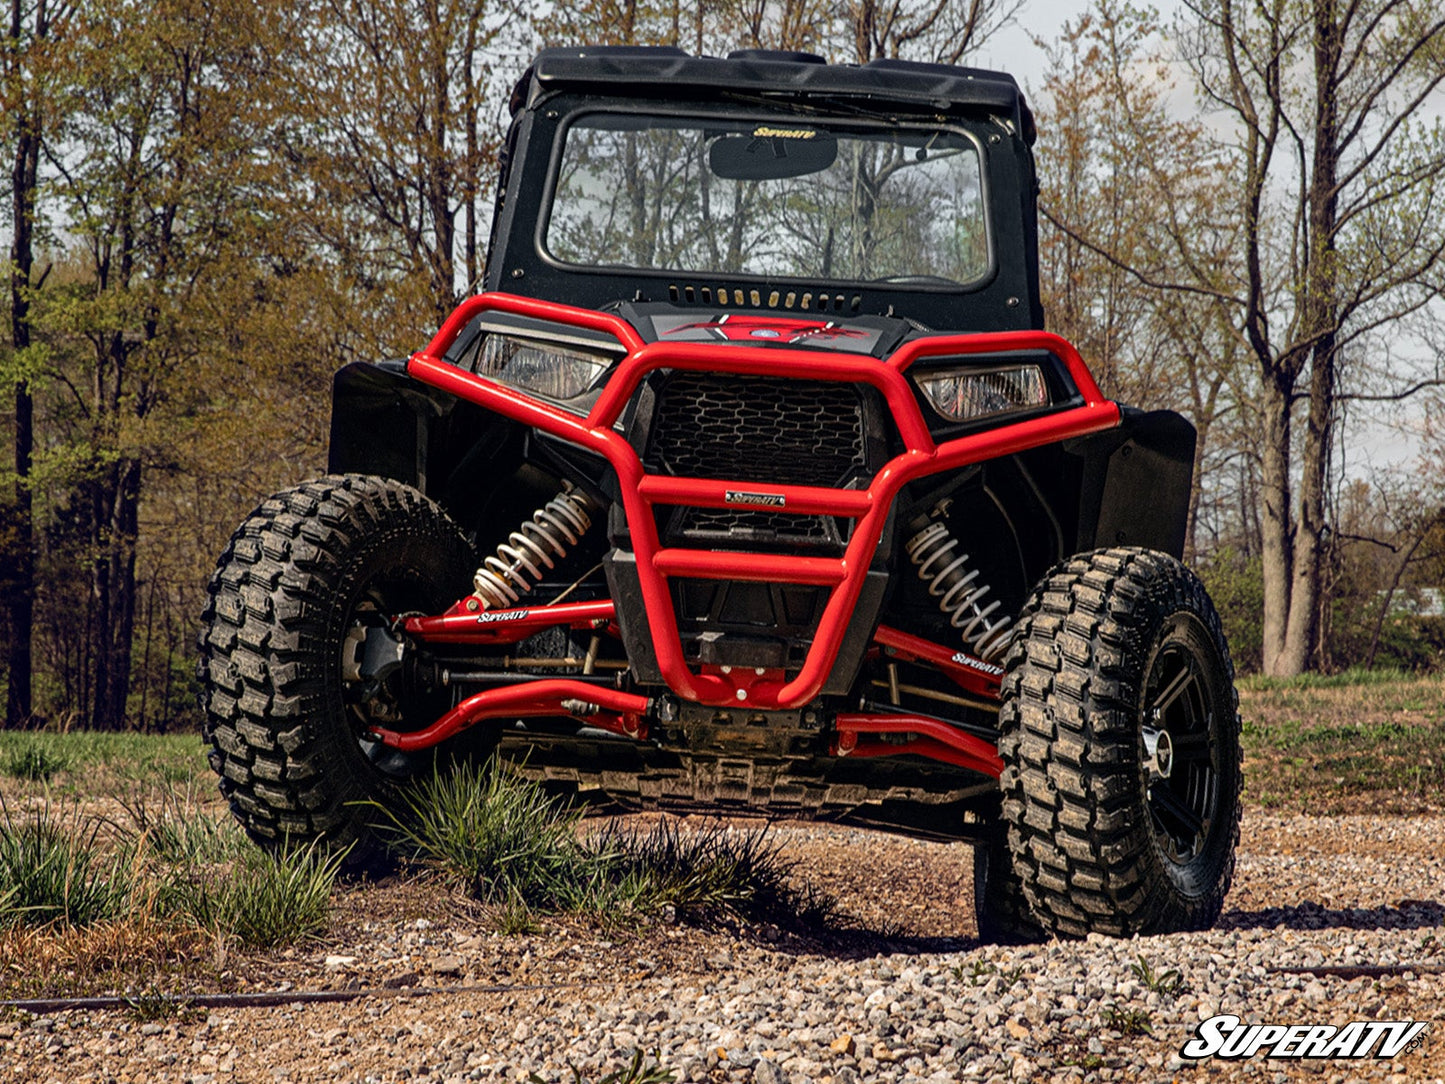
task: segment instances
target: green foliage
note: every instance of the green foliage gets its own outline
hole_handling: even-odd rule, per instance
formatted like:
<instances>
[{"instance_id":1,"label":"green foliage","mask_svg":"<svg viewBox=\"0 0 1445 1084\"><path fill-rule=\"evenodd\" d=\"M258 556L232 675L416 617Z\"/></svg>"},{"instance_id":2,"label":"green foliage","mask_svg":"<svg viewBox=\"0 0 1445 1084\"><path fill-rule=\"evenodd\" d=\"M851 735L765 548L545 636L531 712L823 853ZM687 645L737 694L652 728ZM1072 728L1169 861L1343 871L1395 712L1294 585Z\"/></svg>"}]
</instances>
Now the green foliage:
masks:
<instances>
[{"instance_id":1,"label":"green foliage","mask_svg":"<svg viewBox=\"0 0 1445 1084\"><path fill-rule=\"evenodd\" d=\"M514 895L508 897L497 907L494 918L494 924L497 932L509 936L525 936L539 932L541 928L536 915L524 899Z\"/></svg>"},{"instance_id":2,"label":"green foliage","mask_svg":"<svg viewBox=\"0 0 1445 1084\"><path fill-rule=\"evenodd\" d=\"M1262 658L1264 593L1263 586L1262 561L1258 555L1247 556L1226 545L1198 565L1197 569L1219 613L1236 669L1242 672L1258 670Z\"/></svg>"},{"instance_id":3,"label":"green foliage","mask_svg":"<svg viewBox=\"0 0 1445 1084\"><path fill-rule=\"evenodd\" d=\"M652 1055L654 1061L649 1065L642 1049L636 1049L628 1065L597 1078L596 1084L671 1084L676 1078L674 1070L664 1068L657 1060L657 1052ZM569 1064L571 1080L565 1084L591 1084L576 1067ZM528 1078L530 1084L564 1084L560 1081L552 1082L533 1072Z\"/></svg>"},{"instance_id":4,"label":"green foliage","mask_svg":"<svg viewBox=\"0 0 1445 1084\"><path fill-rule=\"evenodd\" d=\"M1374 658L1374 667L1385 670L1404 670L1421 672L1437 668L1445 651L1445 618L1406 613L1395 613L1387 616L1379 626L1379 639ZM1343 594L1332 601L1332 621L1329 647L1332 664L1353 669L1363 668L1368 659L1383 598L1373 594L1363 598L1353 594Z\"/></svg>"},{"instance_id":5,"label":"green foliage","mask_svg":"<svg viewBox=\"0 0 1445 1084\"><path fill-rule=\"evenodd\" d=\"M1249 678L1241 683L1242 740L1252 802L1272 808L1300 809L1322 814L1366 812L1423 813L1435 807L1445 784L1445 681L1436 675L1422 676L1396 671L1349 671L1331 675L1305 675L1290 679Z\"/></svg>"},{"instance_id":6,"label":"green foliage","mask_svg":"<svg viewBox=\"0 0 1445 1084\"><path fill-rule=\"evenodd\" d=\"M485 902L522 900L528 907L555 908L570 885L587 878L588 857L576 838L581 812L567 808L537 786L493 766L460 765L453 771L435 773L408 795L401 812L377 806L390 823L384 827L415 862L441 870L461 884L469 894Z\"/></svg>"},{"instance_id":7,"label":"green foliage","mask_svg":"<svg viewBox=\"0 0 1445 1084\"><path fill-rule=\"evenodd\" d=\"M232 817L219 820L203 810L193 781L188 780L181 792L168 786L147 787L128 795L118 795L117 799L132 822L126 837L133 848L153 856L163 862L185 867L192 867L231 861L245 854L252 845Z\"/></svg>"},{"instance_id":8,"label":"green foliage","mask_svg":"<svg viewBox=\"0 0 1445 1084\"><path fill-rule=\"evenodd\" d=\"M663 820L647 831L610 826L587 841L595 863L593 878L575 900L575 909L623 904L646 911L670 904L680 912L703 915L720 911L732 911L757 920L792 911L797 900L785 877L790 867L767 837L766 829L742 831L716 826L683 834L673 822Z\"/></svg>"},{"instance_id":9,"label":"green foliage","mask_svg":"<svg viewBox=\"0 0 1445 1084\"><path fill-rule=\"evenodd\" d=\"M200 1022L206 1018L206 1012L195 1006L191 1000L177 997L157 989L149 989L125 999L127 1014L133 1019L142 1023L165 1021Z\"/></svg>"},{"instance_id":10,"label":"green foliage","mask_svg":"<svg viewBox=\"0 0 1445 1084\"><path fill-rule=\"evenodd\" d=\"M1239 688L1253 691L1319 689L1341 689L1393 685L1412 683L1416 680L1414 676L1398 668L1381 668L1367 669L1357 666L1329 674L1309 673L1283 678L1277 678L1264 675L1252 675L1239 679Z\"/></svg>"},{"instance_id":11,"label":"green foliage","mask_svg":"<svg viewBox=\"0 0 1445 1084\"><path fill-rule=\"evenodd\" d=\"M27 741L7 753L4 763L4 773L13 778L35 782L49 782L54 775L69 768L71 763L66 757L33 741Z\"/></svg>"},{"instance_id":12,"label":"green foliage","mask_svg":"<svg viewBox=\"0 0 1445 1084\"><path fill-rule=\"evenodd\" d=\"M173 775L174 761L164 754L173 740L121 735L41 735L44 756L54 756L56 748L76 753L75 764L94 764L81 754L122 744L130 757L117 763L143 778L144 784L120 802L126 814L117 824L47 799L22 813L0 801L0 927L89 927L108 922L161 923L173 929L194 926L252 947L273 947L317 934L329 919L331 893L343 855L326 856L314 849L293 849L274 857L253 847L229 817L221 820L205 807L190 781L179 791L156 783Z\"/></svg>"},{"instance_id":13,"label":"green foliage","mask_svg":"<svg viewBox=\"0 0 1445 1084\"><path fill-rule=\"evenodd\" d=\"M757 920L778 919L819 925L833 912L830 897L794 890L786 883L789 866L763 830L741 832L720 827L685 833L666 820L645 831L610 827L585 839L580 836L581 813L548 796L540 787L495 764L484 767L465 765L425 780L411 793L402 812L382 811L390 822L385 828L415 863L441 871L475 897L498 907L498 924L513 933L533 928L535 913L586 914L603 920L621 913L651 913L667 907L699 920L726 911Z\"/></svg>"},{"instance_id":14,"label":"green foliage","mask_svg":"<svg viewBox=\"0 0 1445 1084\"><path fill-rule=\"evenodd\" d=\"M170 908L196 922L201 928L216 934L233 936L245 945L258 948L274 947L313 936L324 930L330 914L330 899L343 854L327 855L315 847L289 849L274 853L251 849L233 867L216 867L190 875L181 867L163 890L163 899Z\"/></svg>"},{"instance_id":15,"label":"green foliage","mask_svg":"<svg viewBox=\"0 0 1445 1084\"><path fill-rule=\"evenodd\" d=\"M1135 963L1131 965L1131 970L1147 990L1168 996L1176 996L1185 990L1185 984L1181 974L1177 969L1167 969L1161 972L1156 970L1141 953Z\"/></svg>"},{"instance_id":16,"label":"green foliage","mask_svg":"<svg viewBox=\"0 0 1445 1084\"><path fill-rule=\"evenodd\" d=\"M102 825L97 819L82 819L77 832L69 830L47 804L25 814L16 814L0 803L0 926L17 925L42 926L52 925L87 926L126 914L138 886L133 872L121 854L105 857L97 844Z\"/></svg>"},{"instance_id":17,"label":"green foliage","mask_svg":"<svg viewBox=\"0 0 1445 1084\"><path fill-rule=\"evenodd\" d=\"M1151 1015L1147 1009L1111 1005L1104 1008L1103 1019L1108 1025L1126 1036L1139 1036L1152 1033L1151 1024Z\"/></svg>"},{"instance_id":18,"label":"green foliage","mask_svg":"<svg viewBox=\"0 0 1445 1084\"><path fill-rule=\"evenodd\" d=\"M184 783L199 774L211 779L202 743L193 735L156 735L78 731L65 733L0 731L0 757L7 763L33 747L39 758L59 764L67 774L59 783L66 791L87 794L108 794L114 790L115 777L146 781L148 786L158 780L170 783Z\"/></svg>"}]
</instances>

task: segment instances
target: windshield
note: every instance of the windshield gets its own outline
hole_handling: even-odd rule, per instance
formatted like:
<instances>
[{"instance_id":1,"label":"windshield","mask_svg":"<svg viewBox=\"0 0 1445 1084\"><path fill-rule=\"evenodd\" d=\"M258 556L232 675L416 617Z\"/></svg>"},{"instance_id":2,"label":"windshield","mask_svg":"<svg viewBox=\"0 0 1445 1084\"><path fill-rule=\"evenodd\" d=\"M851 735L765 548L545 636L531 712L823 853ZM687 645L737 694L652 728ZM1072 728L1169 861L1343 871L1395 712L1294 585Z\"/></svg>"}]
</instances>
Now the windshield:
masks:
<instances>
[{"instance_id":1,"label":"windshield","mask_svg":"<svg viewBox=\"0 0 1445 1084\"><path fill-rule=\"evenodd\" d=\"M713 272L760 276L915 284L964 285L985 275L989 262L979 156L972 139L958 131L872 126L862 123L654 116L590 112L569 124L545 234L547 252L564 263L702 274Z\"/></svg>"}]
</instances>

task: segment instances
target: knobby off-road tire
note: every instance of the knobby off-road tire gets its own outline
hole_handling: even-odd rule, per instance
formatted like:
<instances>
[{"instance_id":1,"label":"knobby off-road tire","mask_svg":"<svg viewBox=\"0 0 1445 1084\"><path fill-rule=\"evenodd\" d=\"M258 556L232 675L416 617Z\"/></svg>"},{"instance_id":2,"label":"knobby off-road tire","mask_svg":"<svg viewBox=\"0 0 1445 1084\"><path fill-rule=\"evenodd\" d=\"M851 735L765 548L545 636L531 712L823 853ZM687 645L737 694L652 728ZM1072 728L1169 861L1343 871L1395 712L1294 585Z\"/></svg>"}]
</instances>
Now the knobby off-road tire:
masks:
<instances>
[{"instance_id":1,"label":"knobby off-road tire","mask_svg":"<svg viewBox=\"0 0 1445 1084\"><path fill-rule=\"evenodd\" d=\"M1114 548L1080 555L1051 571L1024 607L1007 660L1000 720L1004 814L1013 866L1033 916L1048 933L1074 938L1096 931L1116 936L1207 928L1216 921L1232 878L1240 815L1240 731L1232 666L1217 614L1199 578L1167 554L1135 548Z\"/></svg>"},{"instance_id":2,"label":"knobby off-road tire","mask_svg":"<svg viewBox=\"0 0 1445 1084\"><path fill-rule=\"evenodd\" d=\"M212 766L233 812L252 838L266 846L320 840L330 847L350 849L346 863L353 870L373 865L385 857L385 846L369 826L386 820L375 804L394 810L410 777L434 763L431 754L403 756L362 738L380 703L386 705L391 729L416 729L432 722L449 706L444 696L388 687L382 700L359 698L359 683L343 680L342 657L348 632L358 625L384 625L386 616L410 611L439 612L462 595L475 564L472 547L444 511L417 491L392 480L360 475L327 476L278 494L261 504L233 535L210 581L200 637L201 698Z\"/></svg>"}]
</instances>

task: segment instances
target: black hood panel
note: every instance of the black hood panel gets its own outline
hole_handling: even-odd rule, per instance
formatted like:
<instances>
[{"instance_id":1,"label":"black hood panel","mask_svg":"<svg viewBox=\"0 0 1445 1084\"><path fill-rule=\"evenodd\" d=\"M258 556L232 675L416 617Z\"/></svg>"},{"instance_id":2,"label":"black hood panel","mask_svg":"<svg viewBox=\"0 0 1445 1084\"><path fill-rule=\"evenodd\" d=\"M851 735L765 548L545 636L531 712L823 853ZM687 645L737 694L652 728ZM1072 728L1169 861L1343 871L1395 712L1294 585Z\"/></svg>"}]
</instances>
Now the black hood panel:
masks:
<instances>
[{"instance_id":1,"label":"black hood panel","mask_svg":"<svg viewBox=\"0 0 1445 1084\"><path fill-rule=\"evenodd\" d=\"M714 306L679 306L663 303L633 303L620 306L620 313L648 342L736 344L745 346L808 349L884 357L893 352L913 328L906 321L887 317L860 315L847 317L820 312L794 310L784 312L746 308L741 310Z\"/></svg>"}]
</instances>

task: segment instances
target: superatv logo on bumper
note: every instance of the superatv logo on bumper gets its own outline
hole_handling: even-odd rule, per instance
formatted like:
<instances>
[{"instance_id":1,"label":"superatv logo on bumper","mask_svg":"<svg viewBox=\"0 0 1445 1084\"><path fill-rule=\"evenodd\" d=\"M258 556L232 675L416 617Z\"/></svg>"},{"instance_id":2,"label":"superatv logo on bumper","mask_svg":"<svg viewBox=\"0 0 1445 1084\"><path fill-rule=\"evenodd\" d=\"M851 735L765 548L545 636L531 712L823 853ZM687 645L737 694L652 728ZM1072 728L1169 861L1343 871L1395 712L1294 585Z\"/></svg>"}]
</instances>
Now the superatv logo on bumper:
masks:
<instances>
[{"instance_id":1,"label":"superatv logo on bumper","mask_svg":"<svg viewBox=\"0 0 1445 1084\"><path fill-rule=\"evenodd\" d=\"M737 504L776 507L786 507L786 494L752 492L733 490L726 490L724 498L726 503L732 505Z\"/></svg>"},{"instance_id":2,"label":"superatv logo on bumper","mask_svg":"<svg viewBox=\"0 0 1445 1084\"><path fill-rule=\"evenodd\" d=\"M1183 1057L1193 1059L1216 1057L1227 1059L1250 1058L1262 1052L1269 1058L1391 1058L1420 1047L1429 1022L1397 1021L1354 1021L1343 1026L1299 1024L1245 1024L1238 1016L1223 1014L1204 1020L1197 1026L1194 1038L1184 1044L1180 1052Z\"/></svg>"}]
</instances>

